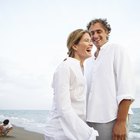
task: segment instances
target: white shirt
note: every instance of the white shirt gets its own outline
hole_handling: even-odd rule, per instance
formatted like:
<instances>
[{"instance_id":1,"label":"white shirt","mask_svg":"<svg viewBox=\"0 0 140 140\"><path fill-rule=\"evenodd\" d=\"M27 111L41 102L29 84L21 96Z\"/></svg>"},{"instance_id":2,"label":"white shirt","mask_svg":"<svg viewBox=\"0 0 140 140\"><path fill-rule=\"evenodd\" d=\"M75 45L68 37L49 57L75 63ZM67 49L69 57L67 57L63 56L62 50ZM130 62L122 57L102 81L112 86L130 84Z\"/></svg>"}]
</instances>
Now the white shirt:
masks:
<instances>
[{"instance_id":1,"label":"white shirt","mask_svg":"<svg viewBox=\"0 0 140 140\"><path fill-rule=\"evenodd\" d=\"M13 127L11 123L10 122L6 125L3 124L5 123L0 124L0 126L4 127L3 128L3 132L8 129L11 129Z\"/></svg>"},{"instance_id":2,"label":"white shirt","mask_svg":"<svg viewBox=\"0 0 140 140\"><path fill-rule=\"evenodd\" d=\"M3 126L3 128L8 129L12 128L12 124L9 122L8 124Z\"/></svg>"},{"instance_id":3,"label":"white shirt","mask_svg":"<svg viewBox=\"0 0 140 140\"><path fill-rule=\"evenodd\" d=\"M94 129L89 127L84 121L85 121L86 98L86 88L85 79L82 73L81 67L80 65L80 61L77 60L69 57L66 61L64 61L59 65L54 74L53 80L54 98L54 107L50 117L50 119L48 123L45 131L45 135L51 137L55 137L60 138L66 140L96 140L96 136L99 134Z\"/></svg>"},{"instance_id":4,"label":"white shirt","mask_svg":"<svg viewBox=\"0 0 140 140\"><path fill-rule=\"evenodd\" d=\"M87 121L92 122L102 123L106 123L116 119L117 115L118 107L119 103L124 99L134 99L133 95L134 93L134 86L133 84L134 82L130 66L129 59L127 55L122 47L115 44L111 44L107 43L103 46L102 46L98 56L96 60L95 61L94 57L89 58L86 62L85 73L87 80L88 85L87 90Z\"/></svg>"}]
</instances>

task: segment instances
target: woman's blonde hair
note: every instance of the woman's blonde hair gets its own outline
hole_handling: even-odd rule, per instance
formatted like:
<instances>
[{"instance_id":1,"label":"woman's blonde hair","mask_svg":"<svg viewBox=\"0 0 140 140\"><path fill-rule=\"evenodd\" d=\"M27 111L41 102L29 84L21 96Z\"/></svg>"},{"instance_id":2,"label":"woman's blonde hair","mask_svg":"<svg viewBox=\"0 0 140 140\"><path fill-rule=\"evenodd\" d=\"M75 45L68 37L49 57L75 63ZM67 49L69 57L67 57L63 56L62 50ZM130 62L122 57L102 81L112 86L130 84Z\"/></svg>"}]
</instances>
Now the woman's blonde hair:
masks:
<instances>
[{"instance_id":1,"label":"woman's blonde hair","mask_svg":"<svg viewBox=\"0 0 140 140\"><path fill-rule=\"evenodd\" d=\"M67 41L68 55L70 57L74 57L74 51L73 46L78 44L80 41L82 37L85 33L87 33L91 36L89 31L87 30L79 29L74 30L73 33L72 31L68 37Z\"/></svg>"}]
</instances>

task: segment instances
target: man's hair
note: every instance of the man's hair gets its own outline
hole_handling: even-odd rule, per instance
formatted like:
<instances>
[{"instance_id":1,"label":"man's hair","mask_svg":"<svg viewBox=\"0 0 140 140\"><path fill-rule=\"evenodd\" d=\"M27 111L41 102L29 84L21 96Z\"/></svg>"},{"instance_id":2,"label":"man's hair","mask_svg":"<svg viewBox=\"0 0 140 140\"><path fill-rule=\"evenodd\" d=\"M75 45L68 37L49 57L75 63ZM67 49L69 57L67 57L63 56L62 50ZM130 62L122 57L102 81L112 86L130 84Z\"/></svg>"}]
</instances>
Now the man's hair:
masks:
<instances>
[{"instance_id":1,"label":"man's hair","mask_svg":"<svg viewBox=\"0 0 140 140\"><path fill-rule=\"evenodd\" d=\"M3 121L3 124L6 125L9 123L9 120L7 119Z\"/></svg>"},{"instance_id":2,"label":"man's hair","mask_svg":"<svg viewBox=\"0 0 140 140\"><path fill-rule=\"evenodd\" d=\"M87 24L87 28L89 31L90 26L95 24L96 23L100 23L106 31L108 31L109 34L111 32L111 28L109 23L108 25L107 19L104 19L98 18L93 20L92 20Z\"/></svg>"}]
</instances>

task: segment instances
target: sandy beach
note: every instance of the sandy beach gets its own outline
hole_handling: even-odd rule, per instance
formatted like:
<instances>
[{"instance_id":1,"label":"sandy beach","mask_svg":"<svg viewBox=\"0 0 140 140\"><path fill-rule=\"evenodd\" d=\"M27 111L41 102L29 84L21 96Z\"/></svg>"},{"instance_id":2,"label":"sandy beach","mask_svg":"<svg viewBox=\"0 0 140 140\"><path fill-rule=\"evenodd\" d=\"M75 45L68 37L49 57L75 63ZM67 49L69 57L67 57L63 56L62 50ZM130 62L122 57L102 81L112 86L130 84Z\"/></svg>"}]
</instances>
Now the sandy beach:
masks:
<instances>
[{"instance_id":1,"label":"sandy beach","mask_svg":"<svg viewBox=\"0 0 140 140\"><path fill-rule=\"evenodd\" d=\"M13 126L13 130L10 131L7 136L0 136L0 140L44 140L44 135L39 133L28 131L23 128L19 127Z\"/></svg>"}]
</instances>

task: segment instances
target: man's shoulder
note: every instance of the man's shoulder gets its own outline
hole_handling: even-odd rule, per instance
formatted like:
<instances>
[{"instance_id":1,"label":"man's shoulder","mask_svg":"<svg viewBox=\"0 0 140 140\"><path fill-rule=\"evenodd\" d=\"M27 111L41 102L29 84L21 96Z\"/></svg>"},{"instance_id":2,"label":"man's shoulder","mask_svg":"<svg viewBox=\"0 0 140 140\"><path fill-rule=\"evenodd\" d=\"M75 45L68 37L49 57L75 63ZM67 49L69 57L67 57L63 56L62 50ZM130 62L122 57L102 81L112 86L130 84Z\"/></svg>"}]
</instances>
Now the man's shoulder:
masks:
<instances>
[{"instance_id":1,"label":"man's shoulder","mask_svg":"<svg viewBox=\"0 0 140 140\"><path fill-rule=\"evenodd\" d=\"M108 45L112 48L114 48L119 49L124 47L120 44L116 43L108 43Z\"/></svg>"},{"instance_id":2,"label":"man's shoulder","mask_svg":"<svg viewBox=\"0 0 140 140\"><path fill-rule=\"evenodd\" d=\"M107 44L109 45L109 49L114 51L114 52L118 54L119 53L125 53L126 51L125 47L123 45L115 43L109 43L111 44Z\"/></svg>"}]
</instances>

